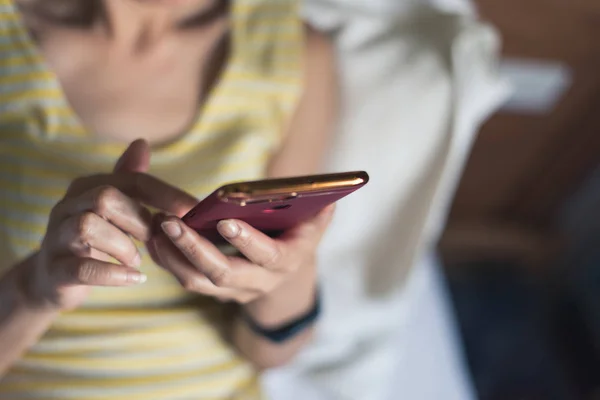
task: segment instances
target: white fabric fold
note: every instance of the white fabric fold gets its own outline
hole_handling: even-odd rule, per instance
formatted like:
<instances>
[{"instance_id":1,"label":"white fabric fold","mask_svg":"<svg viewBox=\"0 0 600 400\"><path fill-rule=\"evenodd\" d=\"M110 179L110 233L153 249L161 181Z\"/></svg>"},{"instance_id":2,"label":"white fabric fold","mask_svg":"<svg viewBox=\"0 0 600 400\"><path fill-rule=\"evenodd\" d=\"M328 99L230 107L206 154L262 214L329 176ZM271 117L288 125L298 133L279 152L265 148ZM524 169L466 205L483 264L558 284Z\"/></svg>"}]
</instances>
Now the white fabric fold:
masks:
<instances>
[{"instance_id":1,"label":"white fabric fold","mask_svg":"<svg viewBox=\"0 0 600 400\"><path fill-rule=\"evenodd\" d=\"M324 314L314 342L291 365L265 375L266 386L275 400L323 400L470 399L471 392L454 331L452 320L433 261L427 254L431 251L443 227L450 202L475 135L483 120L498 107L507 94L507 86L497 77L498 37L492 28L477 21L469 4L463 1L445 2L441 0L399 2L395 0L313 0L307 2L306 13L309 22L335 34L342 85L342 119L327 166L330 171L365 169L371 176L371 182L365 188L340 202L335 219L321 247L320 263L324 303Z\"/></svg>"}]
</instances>

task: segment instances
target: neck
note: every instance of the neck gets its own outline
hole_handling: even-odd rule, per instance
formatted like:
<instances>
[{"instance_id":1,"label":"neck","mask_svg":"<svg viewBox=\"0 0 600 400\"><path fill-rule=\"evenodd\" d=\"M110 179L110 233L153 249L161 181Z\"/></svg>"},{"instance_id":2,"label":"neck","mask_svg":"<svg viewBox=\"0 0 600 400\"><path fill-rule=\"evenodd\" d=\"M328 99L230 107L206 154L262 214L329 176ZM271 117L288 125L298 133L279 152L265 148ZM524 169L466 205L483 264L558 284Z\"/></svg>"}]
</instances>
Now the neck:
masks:
<instances>
[{"instance_id":1,"label":"neck","mask_svg":"<svg viewBox=\"0 0 600 400\"><path fill-rule=\"evenodd\" d=\"M107 33L110 38L124 47L138 51L142 51L160 42L162 38L180 29L186 21L205 12L209 12L217 3L224 0L181 0L177 1L155 0L103 0L103 10L102 17L98 21L100 28Z\"/></svg>"}]
</instances>

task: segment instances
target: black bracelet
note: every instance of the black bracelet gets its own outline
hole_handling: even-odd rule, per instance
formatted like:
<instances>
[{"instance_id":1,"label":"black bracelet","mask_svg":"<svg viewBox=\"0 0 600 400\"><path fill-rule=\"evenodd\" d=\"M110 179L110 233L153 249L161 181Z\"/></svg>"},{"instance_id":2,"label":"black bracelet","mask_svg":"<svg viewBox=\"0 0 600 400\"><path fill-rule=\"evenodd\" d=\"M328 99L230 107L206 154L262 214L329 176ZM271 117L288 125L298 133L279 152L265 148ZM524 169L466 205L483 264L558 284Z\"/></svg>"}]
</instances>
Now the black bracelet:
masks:
<instances>
[{"instance_id":1,"label":"black bracelet","mask_svg":"<svg viewBox=\"0 0 600 400\"><path fill-rule=\"evenodd\" d=\"M242 311L242 315L246 323L255 334L259 335L272 342L277 343L282 343L294 337L312 325L318 318L321 312L321 302L319 290L317 290L315 294L315 300L312 308L305 314L288 323L281 327L268 329L261 326L252 319L247 313Z\"/></svg>"}]
</instances>

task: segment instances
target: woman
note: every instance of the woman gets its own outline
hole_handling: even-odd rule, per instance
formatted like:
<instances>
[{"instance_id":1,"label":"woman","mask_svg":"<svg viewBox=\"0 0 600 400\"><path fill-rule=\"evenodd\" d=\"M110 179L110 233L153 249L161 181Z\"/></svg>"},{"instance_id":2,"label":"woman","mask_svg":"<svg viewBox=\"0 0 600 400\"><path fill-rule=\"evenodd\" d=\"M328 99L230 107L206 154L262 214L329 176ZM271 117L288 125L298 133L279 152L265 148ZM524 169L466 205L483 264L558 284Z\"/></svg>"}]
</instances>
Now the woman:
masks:
<instances>
[{"instance_id":1,"label":"woman","mask_svg":"<svg viewBox=\"0 0 600 400\"><path fill-rule=\"evenodd\" d=\"M260 398L256 371L287 362L310 337L310 325L278 344L268 334L298 321L315 309L315 250L332 214L329 209L275 241L239 221L221 221L219 231L245 257L228 257L184 226L178 218L214 188L227 181L310 173L318 168L334 118L335 88L331 47L325 38L301 24L293 0L67 0L0 0L0 399L13 398L133 398ZM221 302L238 304L231 316Z\"/></svg>"}]
</instances>

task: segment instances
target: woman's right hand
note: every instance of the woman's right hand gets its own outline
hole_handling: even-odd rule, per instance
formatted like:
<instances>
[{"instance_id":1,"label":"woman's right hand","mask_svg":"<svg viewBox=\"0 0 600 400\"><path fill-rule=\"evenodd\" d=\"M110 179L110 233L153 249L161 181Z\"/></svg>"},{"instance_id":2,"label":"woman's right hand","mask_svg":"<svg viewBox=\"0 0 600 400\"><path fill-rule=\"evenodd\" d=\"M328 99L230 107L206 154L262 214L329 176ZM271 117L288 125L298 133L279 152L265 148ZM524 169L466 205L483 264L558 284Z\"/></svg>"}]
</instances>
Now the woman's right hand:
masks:
<instances>
[{"instance_id":1,"label":"woman's right hand","mask_svg":"<svg viewBox=\"0 0 600 400\"><path fill-rule=\"evenodd\" d=\"M28 271L22 271L21 282L26 301L35 307L48 307L64 310L74 309L82 303L93 286L129 286L143 283L146 278L138 269L140 262L140 255L132 238L146 243L151 237L152 215L143 204L180 216L195 205L197 199L145 173L149 163L149 150L146 141L135 141L127 150L118 162L114 173L91 176L77 179L71 184L64 198L52 209L45 237L39 251L28 265ZM114 258L118 263L109 262Z\"/></svg>"}]
</instances>

